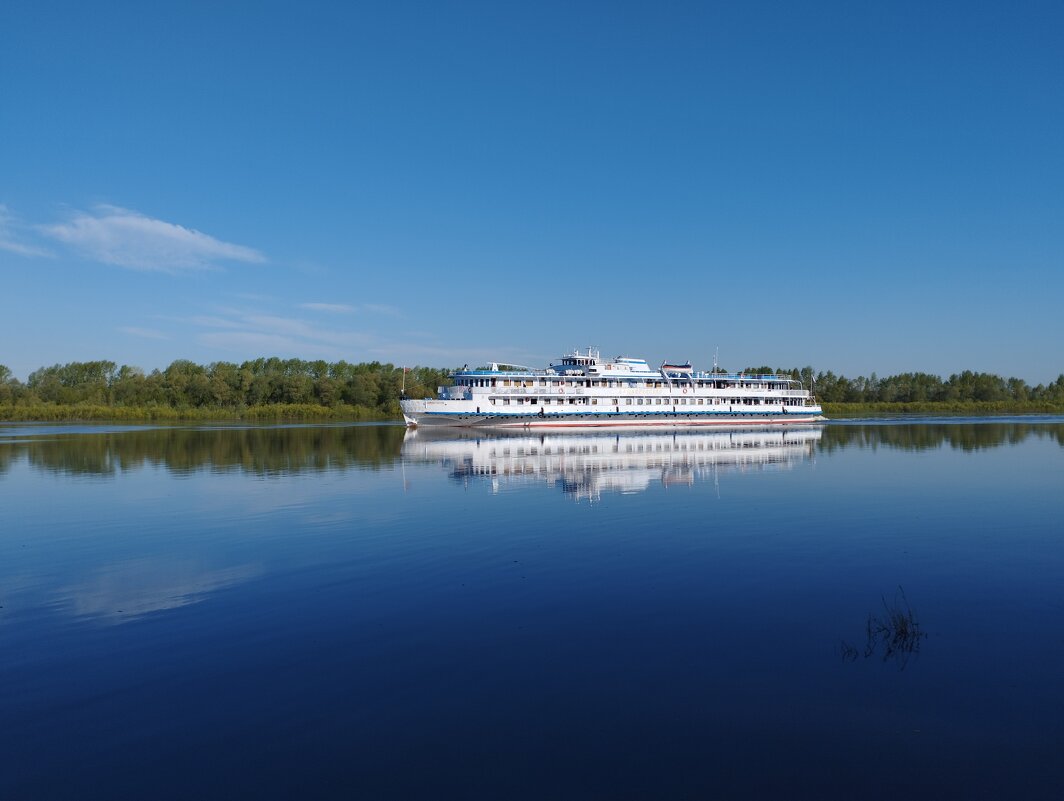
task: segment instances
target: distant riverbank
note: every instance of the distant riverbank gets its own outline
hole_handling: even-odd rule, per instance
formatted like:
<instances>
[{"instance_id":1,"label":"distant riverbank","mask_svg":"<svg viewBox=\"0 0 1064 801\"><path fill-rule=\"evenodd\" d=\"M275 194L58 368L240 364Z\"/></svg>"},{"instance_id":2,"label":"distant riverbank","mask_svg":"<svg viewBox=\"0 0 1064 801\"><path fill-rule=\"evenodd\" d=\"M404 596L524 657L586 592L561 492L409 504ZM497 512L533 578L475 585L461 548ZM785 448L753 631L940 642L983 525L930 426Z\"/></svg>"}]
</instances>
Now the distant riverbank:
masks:
<instances>
[{"instance_id":1,"label":"distant riverbank","mask_svg":"<svg viewBox=\"0 0 1064 801\"><path fill-rule=\"evenodd\" d=\"M144 423L167 422L307 422L330 421L336 422L389 421L402 419L398 412L391 414L375 409L349 405L330 407L314 404L274 404L237 408L202 407L198 408L176 408L165 406L115 406L84 404L39 404L23 406L0 405L0 422L113 422Z\"/></svg>"},{"instance_id":2,"label":"distant riverbank","mask_svg":"<svg viewBox=\"0 0 1064 801\"><path fill-rule=\"evenodd\" d=\"M36 404L32 405L0 405L0 422L125 422L129 423L184 422L358 422L369 421L396 422L402 419L397 407L391 412L352 405L325 406L316 404L274 404L235 408L208 407L192 408L175 408L167 406L112 406L96 404ZM947 415L982 416L1021 414L1064 414L1064 404L1005 401L987 402L959 402L883 403L823 403L824 415L829 418L868 418L889 415Z\"/></svg>"},{"instance_id":3,"label":"distant riverbank","mask_svg":"<svg viewBox=\"0 0 1064 801\"><path fill-rule=\"evenodd\" d=\"M825 416L829 418L876 417L887 415L946 415L985 416L1023 414L1064 414L1064 403L1007 401L946 401L942 402L822 403Z\"/></svg>"}]
</instances>

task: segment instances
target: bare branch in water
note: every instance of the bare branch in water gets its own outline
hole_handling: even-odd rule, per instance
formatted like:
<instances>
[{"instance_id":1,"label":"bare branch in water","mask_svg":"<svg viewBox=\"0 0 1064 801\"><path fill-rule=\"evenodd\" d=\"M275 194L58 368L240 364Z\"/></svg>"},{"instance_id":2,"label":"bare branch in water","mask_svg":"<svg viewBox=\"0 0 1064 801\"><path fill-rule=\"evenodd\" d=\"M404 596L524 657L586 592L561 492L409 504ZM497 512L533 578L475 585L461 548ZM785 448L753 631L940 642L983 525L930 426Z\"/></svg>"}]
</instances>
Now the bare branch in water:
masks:
<instances>
[{"instance_id":1,"label":"bare branch in water","mask_svg":"<svg viewBox=\"0 0 1064 801\"><path fill-rule=\"evenodd\" d=\"M891 603L882 596L883 616L870 614L866 623L866 644L863 657L867 658L881 652L883 661L895 661L900 669L904 669L913 655L918 653L921 641L926 635L921 628L900 584ZM856 661L857 647L843 640L841 652L844 661Z\"/></svg>"}]
</instances>

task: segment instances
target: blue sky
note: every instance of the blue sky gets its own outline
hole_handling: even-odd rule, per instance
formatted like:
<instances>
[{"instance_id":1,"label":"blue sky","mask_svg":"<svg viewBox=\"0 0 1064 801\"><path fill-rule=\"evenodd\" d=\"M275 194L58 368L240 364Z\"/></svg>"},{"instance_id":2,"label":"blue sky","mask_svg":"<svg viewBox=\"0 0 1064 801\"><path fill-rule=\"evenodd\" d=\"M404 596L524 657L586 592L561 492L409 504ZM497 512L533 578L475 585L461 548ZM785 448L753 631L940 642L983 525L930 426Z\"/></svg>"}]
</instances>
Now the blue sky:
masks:
<instances>
[{"instance_id":1,"label":"blue sky","mask_svg":"<svg viewBox=\"0 0 1064 801\"><path fill-rule=\"evenodd\" d=\"M848 374L985 370L1045 383L1064 370L1064 4L1054 3L685 2L79 3L7 0L0 11L0 358L21 378L42 364L102 358L152 369L178 358L236 361L268 355L447 366L496 358L540 365L573 346L708 365L718 347L722 366L810 365Z\"/></svg>"}]
</instances>

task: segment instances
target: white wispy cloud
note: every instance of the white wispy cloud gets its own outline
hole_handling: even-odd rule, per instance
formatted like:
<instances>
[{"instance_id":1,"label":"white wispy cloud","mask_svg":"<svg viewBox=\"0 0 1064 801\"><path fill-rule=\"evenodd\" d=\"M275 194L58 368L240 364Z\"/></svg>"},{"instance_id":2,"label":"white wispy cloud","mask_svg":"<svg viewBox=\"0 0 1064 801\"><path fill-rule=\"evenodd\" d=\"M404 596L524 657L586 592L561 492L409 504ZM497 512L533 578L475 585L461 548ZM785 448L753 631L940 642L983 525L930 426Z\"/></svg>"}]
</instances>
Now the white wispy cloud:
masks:
<instances>
[{"instance_id":1,"label":"white wispy cloud","mask_svg":"<svg viewBox=\"0 0 1064 801\"><path fill-rule=\"evenodd\" d=\"M311 311L338 314L366 313L396 317L402 317L399 309L391 305L375 303L348 304L344 303L317 302L298 303L298 308Z\"/></svg>"},{"instance_id":2,"label":"white wispy cloud","mask_svg":"<svg viewBox=\"0 0 1064 801\"><path fill-rule=\"evenodd\" d=\"M357 311L353 305L344 304L317 302L300 303L298 307L305 310L342 314L349 314Z\"/></svg>"},{"instance_id":3,"label":"white wispy cloud","mask_svg":"<svg viewBox=\"0 0 1064 801\"><path fill-rule=\"evenodd\" d=\"M261 263L267 260L261 252L252 248L222 241L202 232L176 224L152 218L135 211L107 205L93 207L92 212L76 211L67 222L38 226L41 233L72 248L83 256L100 262L132 269L173 273L215 268L224 262Z\"/></svg>"},{"instance_id":4,"label":"white wispy cloud","mask_svg":"<svg viewBox=\"0 0 1064 801\"><path fill-rule=\"evenodd\" d=\"M198 340L205 345L226 350L232 350L252 352L259 354L288 354L302 352L304 344L291 337L266 332L250 331L213 331L200 334Z\"/></svg>"},{"instance_id":5,"label":"white wispy cloud","mask_svg":"<svg viewBox=\"0 0 1064 801\"><path fill-rule=\"evenodd\" d=\"M400 310L393 306L385 304L363 304L362 308L369 312L382 315L398 317L401 316Z\"/></svg>"},{"instance_id":6,"label":"white wispy cloud","mask_svg":"<svg viewBox=\"0 0 1064 801\"><path fill-rule=\"evenodd\" d=\"M0 250L26 257L47 257L53 255L47 250L25 241L25 227L9 211L5 205L0 204Z\"/></svg>"},{"instance_id":7,"label":"white wispy cloud","mask_svg":"<svg viewBox=\"0 0 1064 801\"><path fill-rule=\"evenodd\" d=\"M432 345L422 342L393 340L389 341L381 340L373 343L365 352L367 356L394 363L417 364L431 364L439 366L458 365L463 363L480 364L492 361L508 361L516 364L535 365L545 363L543 357L531 355L521 349L510 346L502 346L490 350L476 346L448 345Z\"/></svg>"},{"instance_id":8,"label":"white wispy cloud","mask_svg":"<svg viewBox=\"0 0 1064 801\"><path fill-rule=\"evenodd\" d=\"M181 322L186 322L198 327L214 328L235 329L241 327L241 322L223 317L206 315L199 315L189 318L176 318Z\"/></svg>"},{"instance_id":9,"label":"white wispy cloud","mask_svg":"<svg viewBox=\"0 0 1064 801\"><path fill-rule=\"evenodd\" d=\"M216 315L189 318L188 322L203 329L196 337L200 343L211 347L233 351L296 355L307 358L327 357L348 358L353 351L364 350L372 338L363 332L318 326L300 318L256 311L231 308L215 308Z\"/></svg>"},{"instance_id":10,"label":"white wispy cloud","mask_svg":"<svg viewBox=\"0 0 1064 801\"><path fill-rule=\"evenodd\" d=\"M156 339L163 340L170 339L167 335L157 330L131 326L125 326L118 329L121 332L136 337L148 339Z\"/></svg>"},{"instance_id":11,"label":"white wispy cloud","mask_svg":"<svg viewBox=\"0 0 1064 801\"><path fill-rule=\"evenodd\" d=\"M81 583L57 588L56 593L59 606L79 617L90 617L113 623L122 623L153 612L181 607L202 601L215 592L255 579L264 572L260 563L250 563L218 568L207 567L195 562L144 558L130 560L92 570Z\"/></svg>"},{"instance_id":12,"label":"white wispy cloud","mask_svg":"<svg viewBox=\"0 0 1064 801\"><path fill-rule=\"evenodd\" d=\"M206 314L180 319L198 330L194 335L197 342L209 347L230 352L243 358L265 355L311 359L345 359L354 361L376 359L397 364L452 364L499 359L537 365L541 360L513 347L503 347L489 351L481 347L448 346L438 342L436 335L430 332L417 333L405 331L401 339L392 339L379 324L365 330L329 324L347 320L343 317L290 316L273 310L227 306L214 306ZM363 304L346 304L356 313L363 311ZM310 304L297 304L301 309Z\"/></svg>"},{"instance_id":13,"label":"white wispy cloud","mask_svg":"<svg viewBox=\"0 0 1064 801\"><path fill-rule=\"evenodd\" d=\"M314 339L319 333L313 327L303 320L268 314L248 314L243 316L243 321L256 329L275 333Z\"/></svg>"},{"instance_id":14,"label":"white wispy cloud","mask_svg":"<svg viewBox=\"0 0 1064 801\"><path fill-rule=\"evenodd\" d=\"M262 303L271 302L275 299L270 296L258 293L241 292L234 295L234 296L242 300Z\"/></svg>"}]
</instances>

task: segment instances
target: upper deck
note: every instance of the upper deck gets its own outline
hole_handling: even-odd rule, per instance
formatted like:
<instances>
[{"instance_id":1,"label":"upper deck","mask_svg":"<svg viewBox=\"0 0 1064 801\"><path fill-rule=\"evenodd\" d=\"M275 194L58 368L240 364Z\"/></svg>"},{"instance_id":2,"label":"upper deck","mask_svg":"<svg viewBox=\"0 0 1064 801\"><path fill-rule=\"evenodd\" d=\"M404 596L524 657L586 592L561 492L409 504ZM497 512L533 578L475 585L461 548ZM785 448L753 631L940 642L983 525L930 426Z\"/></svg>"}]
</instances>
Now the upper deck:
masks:
<instances>
[{"instance_id":1,"label":"upper deck","mask_svg":"<svg viewBox=\"0 0 1064 801\"><path fill-rule=\"evenodd\" d=\"M513 380L536 379L567 380L575 376L581 376L629 382L640 379L662 380L668 382L726 382L730 384L751 382L801 384L799 380L784 374L756 374L693 370L689 364L677 365L666 362L659 368L651 368L645 359L620 356L610 360L602 359L598 351L588 347L586 352L574 352L562 357L560 361L545 368L538 369L502 362L492 362L487 365L474 368L465 367L452 373L454 378L501 378Z\"/></svg>"},{"instance_id":2,"label":"upper deck","mask_svg":"<svg viewBox=\"0 0 1064 801\"><path fill-rule=\"evenodd\" d=\"M576 403L581 396L589 398L616 396L611 402L616 405L628 403L620 398L680 396L728 399L733 403L758 403L767 402L803 404L811 399L810 393L792 375L728 373L693 370L689 364L664 364L656 370L644 359L620 356L606 361L593 348L584 352L573 352L546 369L533 369L525 366L494 362L471 369L465 368L454 372L454 386L439 388L439 398L447 400L467 400L486 395L494 397L522 396L551 398L564 395L568 404Z\"/></svg>"}]
</instances>

